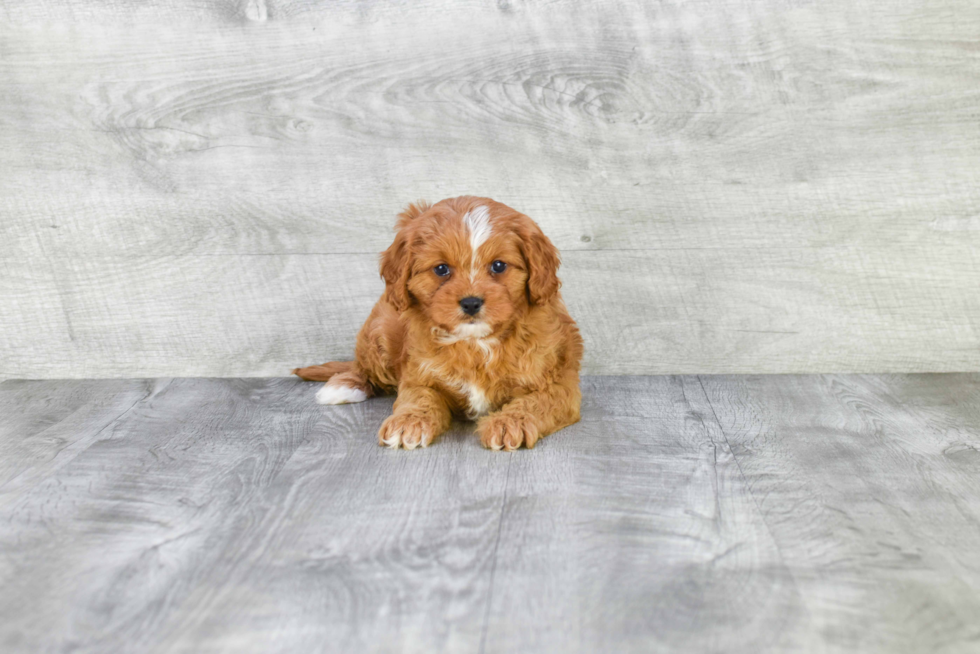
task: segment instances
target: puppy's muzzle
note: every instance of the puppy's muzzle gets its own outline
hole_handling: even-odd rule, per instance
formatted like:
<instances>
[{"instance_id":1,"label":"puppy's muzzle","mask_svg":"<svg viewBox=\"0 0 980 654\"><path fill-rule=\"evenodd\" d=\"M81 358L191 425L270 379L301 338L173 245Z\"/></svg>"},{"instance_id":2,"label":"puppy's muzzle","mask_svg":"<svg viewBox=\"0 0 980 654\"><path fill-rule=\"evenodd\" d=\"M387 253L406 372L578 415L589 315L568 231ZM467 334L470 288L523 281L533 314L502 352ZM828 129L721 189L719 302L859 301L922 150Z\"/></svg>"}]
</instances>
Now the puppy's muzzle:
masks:
<instances>
[{"instance_id":1,"label":"puppy's muzzle","mask_svg":"<svg viewBox=\"0 0 980 654\"><path fill-rule=\"evenodd\" d=\"M483 299L472 296L463 298L459 302L460 306L467 315L473 316L477 314L483 305Z\"/></svg>"}]
</instances>

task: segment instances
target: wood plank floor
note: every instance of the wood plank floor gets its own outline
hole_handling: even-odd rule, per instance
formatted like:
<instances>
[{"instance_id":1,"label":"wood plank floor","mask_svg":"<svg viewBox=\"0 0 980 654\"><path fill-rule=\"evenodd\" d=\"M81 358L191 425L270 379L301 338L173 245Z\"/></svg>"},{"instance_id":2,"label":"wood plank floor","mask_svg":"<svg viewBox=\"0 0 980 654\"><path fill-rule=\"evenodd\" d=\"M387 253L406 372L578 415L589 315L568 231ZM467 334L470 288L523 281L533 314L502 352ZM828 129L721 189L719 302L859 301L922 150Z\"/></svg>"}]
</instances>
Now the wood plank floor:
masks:
<instances>
[{"instance_id":1,"label":"wood plank floor","mask_svg":"<svg viewBox=\"0 0 980 654\"><path fill-rule=\"evenodd\" d=\"M466 423L424 450L408 452L377 448L374 432L391 407L390 397L350 406L320 407L312 401L317 386L290 379L195 379L3 382L0 386L0 646L3 652L771 652L978 652L980 646L980 375L591 377L584 380L583 420L525 452L483 451Z\"/></svg>"}]
</instances>

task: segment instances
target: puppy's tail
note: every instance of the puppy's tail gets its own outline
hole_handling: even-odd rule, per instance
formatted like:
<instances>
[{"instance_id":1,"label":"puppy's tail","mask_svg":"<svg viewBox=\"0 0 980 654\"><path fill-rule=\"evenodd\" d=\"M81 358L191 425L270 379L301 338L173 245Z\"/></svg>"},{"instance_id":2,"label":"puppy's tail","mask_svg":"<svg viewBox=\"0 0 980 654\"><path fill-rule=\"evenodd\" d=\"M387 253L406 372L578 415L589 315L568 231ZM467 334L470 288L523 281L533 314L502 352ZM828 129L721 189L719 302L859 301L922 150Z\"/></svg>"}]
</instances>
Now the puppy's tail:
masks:
<instances>
[{"instance_id":1,"label":"puppy's tail","mask_svg":"<svg viewBox=\"0 0 980 654\"><path fill-rule=\"evenodd\" d=\"M291 372L306 381L319 381L324 382L328 381L334 376L339 374L353 371L354 367L354 362L328 362L321 365L318 365L293 369Z\"/></svg>"}]
</instances>

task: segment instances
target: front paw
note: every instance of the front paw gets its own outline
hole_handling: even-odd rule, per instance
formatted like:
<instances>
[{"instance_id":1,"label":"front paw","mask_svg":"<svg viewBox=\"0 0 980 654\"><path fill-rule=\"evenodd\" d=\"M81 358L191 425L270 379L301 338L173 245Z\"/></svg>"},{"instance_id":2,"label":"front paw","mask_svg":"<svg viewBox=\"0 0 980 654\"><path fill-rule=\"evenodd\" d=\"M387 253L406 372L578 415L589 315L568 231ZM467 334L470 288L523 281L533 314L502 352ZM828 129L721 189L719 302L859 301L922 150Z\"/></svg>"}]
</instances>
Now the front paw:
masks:
<instances>
[{"instance_id":1,"label":"front paw","mask_svg":"<svg viewBox=\"0 0 980 654\"><path fill-rule=\"evenodd\" d=\"M406 449L414 449L419 446L426 447L431 443L435 435L434 425L427 418L410 414L401 414L397 413L390 416L382 423L378 436L380 445L396 449L400 446Z\"/></svg>"},{"instance_id":2,"label":"front paw","mask_svg":"<svg viewBox=\"0 0 980 654\"><path fill-rule=\"evenodd\" d=\"M487 449L512 451L519 448L522 444L529 449L533 448L540 436L538 428L530 416L522 414L513 414L500 412L486 416L478 422L477 427L481 442Z\"/></svg>"}]
</instances>

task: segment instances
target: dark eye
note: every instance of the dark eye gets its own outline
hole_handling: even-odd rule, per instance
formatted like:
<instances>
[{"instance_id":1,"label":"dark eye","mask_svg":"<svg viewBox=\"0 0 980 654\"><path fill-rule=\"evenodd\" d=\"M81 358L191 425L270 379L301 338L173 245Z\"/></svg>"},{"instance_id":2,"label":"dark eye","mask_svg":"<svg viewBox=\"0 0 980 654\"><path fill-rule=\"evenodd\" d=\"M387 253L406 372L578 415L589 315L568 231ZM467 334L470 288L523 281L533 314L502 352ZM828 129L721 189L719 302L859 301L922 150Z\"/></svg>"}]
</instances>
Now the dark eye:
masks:
<instances>
[{"instance_id":1,"label":"dark eye","mask_svg":"<svg viewBox=\"0 0 980 654\"><path fill-rule=\"evenodd\" d=\"M502 273L506 269L507 265L504 261L496 260L491 264L491 268L492 272L497 273Z\"/></svg>"},{"instance_id":2,"label":"dark eye","mask_svg":"<svg viewBox=\"0 0 980 654\"><path fill-rule=\"evenodd\" d=\"M434 267L434 271L437 276L443 277L448 275L450 271L448 264L440 264Z\"/></svg>"}]
</instances>

